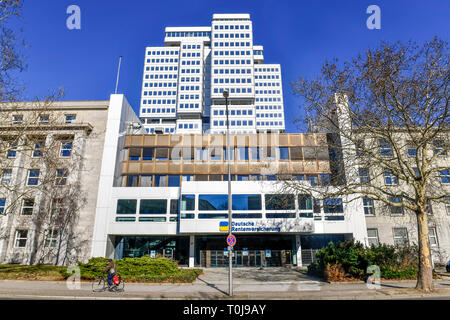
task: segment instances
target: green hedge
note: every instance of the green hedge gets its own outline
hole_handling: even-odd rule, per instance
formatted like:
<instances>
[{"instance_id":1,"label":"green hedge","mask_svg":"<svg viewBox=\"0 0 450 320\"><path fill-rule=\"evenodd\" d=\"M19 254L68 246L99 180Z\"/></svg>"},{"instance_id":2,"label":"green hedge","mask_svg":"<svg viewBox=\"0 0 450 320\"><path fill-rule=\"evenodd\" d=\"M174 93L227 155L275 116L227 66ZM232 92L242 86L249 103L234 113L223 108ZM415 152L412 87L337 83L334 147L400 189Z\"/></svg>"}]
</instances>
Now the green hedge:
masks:
<instances>
[{"instance_id":1,"label":"green hedge","mask_svg":"<svg viewBox=\"0 0 450 320\"><path fill-rule=\"evenodd\" d=\"M368 276L366 272L368 266L372 265L376 265L380 267L381 278L388 279L416 279L418 271L418 250L417 245L401 247L383 244L378 246L365 247L362 243L351 241L343 241L336 244L331 242L325 247L319 250L316 255L317 261L308 266L308 273L317 276L322 277L328 280L341 280L345 278L366 280Z\"/></svg>"},{"instance_id":2,"label":"green hedge","mask_svg":"<svg viewBox=\"0 0 450 320\"><path fill-rule=\"evenodd\" d=\"M156 258L152 258L149 256L144 256L139 258L126 258L118 260L114 260L116 264L118 274L127 281L136 282L184 282L188 283L192 282L202 273L202 269L180 269L177 263L162 257ZM95 279L104 274L103 271L108 264L108 258L92 258L86 263L78 263L80 270L82 279L87 280ZM70 276L67 272L66 268L60 273L66 278Z\"/></svg>"}]
</instances>

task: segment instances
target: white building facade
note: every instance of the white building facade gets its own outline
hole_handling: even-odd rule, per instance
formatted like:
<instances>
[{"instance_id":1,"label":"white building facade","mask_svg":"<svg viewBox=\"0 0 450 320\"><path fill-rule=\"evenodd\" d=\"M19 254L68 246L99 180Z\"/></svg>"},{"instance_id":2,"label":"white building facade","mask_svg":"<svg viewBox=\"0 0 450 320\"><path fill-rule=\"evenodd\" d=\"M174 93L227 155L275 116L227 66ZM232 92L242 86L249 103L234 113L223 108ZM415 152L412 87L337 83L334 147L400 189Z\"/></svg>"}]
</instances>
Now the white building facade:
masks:
<instances>
[{"instance_id":1,"label":"white building facade","mask_svg":"<svg viewBox=\"0 0 450 320\"><path fill-rule=\"evenodd\" d=\"M148 133L200 133L204 132L224 133L226 129L225 101L222 94L225 89L230 92L229 109L230 133L284 132L285 124L280 64L264 64L263 46L253 44L253 27L249 14L214 14L211 25L207 27L167 27L165 31L164 47L147 47L145 60L140 110L140 118Z\"/></svg>"}]
</instances>

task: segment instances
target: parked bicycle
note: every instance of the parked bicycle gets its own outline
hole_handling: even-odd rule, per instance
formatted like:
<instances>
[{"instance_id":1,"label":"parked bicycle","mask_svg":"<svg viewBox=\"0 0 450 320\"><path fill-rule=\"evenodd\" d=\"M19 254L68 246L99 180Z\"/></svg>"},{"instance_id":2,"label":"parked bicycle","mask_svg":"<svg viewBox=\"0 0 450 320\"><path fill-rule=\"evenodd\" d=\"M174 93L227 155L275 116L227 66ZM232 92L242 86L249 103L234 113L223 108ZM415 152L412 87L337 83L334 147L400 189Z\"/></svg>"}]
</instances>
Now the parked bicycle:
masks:
<instances>
[{"instance_id":1,"label":"parked bicycle","mask_svg":"<svg viewBox=\"0 0 450 320\"><path fill-rule=\"evenodd\" d=\"M95 292L102 292L108 290L114 292L123 292L124 290L124 282L123 278L118 275L113 278L113 284L112 286L108 283L106 275L102 275L92 282L92 290Z\"/></svg>"}]
</instances>

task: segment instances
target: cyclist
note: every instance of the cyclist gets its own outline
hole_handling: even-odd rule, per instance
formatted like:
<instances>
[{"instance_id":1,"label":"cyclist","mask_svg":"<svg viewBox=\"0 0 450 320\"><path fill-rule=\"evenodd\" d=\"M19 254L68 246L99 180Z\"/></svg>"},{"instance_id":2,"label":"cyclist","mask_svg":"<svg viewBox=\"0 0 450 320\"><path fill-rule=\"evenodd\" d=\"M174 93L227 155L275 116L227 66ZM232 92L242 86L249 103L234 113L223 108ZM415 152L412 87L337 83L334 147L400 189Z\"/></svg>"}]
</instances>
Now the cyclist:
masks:
<instances>
[{"instance_id":1,"label":"cyclist","mask_svg":"<svg viewBox=\"0 0 450 320\"><path fill-rule=\"evenodd\" d=\"M112 283L113 278L116 274L117 269L115 264L113 260L111 259L109 259L109 263L107 267L105 268L104 273L109 272L107 278L108 284L110 288L113 287L113 281Z\"/></svg>"}]
</instances>

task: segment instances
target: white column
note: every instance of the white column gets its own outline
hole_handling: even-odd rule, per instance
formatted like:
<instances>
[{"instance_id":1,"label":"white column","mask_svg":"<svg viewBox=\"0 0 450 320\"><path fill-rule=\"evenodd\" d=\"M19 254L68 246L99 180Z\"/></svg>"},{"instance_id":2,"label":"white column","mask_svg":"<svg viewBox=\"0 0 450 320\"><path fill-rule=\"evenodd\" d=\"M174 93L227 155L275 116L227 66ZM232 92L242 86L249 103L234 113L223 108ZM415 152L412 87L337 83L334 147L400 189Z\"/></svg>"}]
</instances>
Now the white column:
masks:
<instances>
[{"instance_id":1,"label":"white column","mask_svg":"<svg viewBox=\"0 0 450 320\"><path fill-rule=\"evenodd\" d=\"M296 238L296 250L297 248L296 254L297 266L300 267L302 266L301 246L301 241L300 234L296 234L295 236Z\"/></svg>"},{"instance_id":2,"label":"white column","mask_svg":"<svg viewBox=\"0 0 450 320\"><path fill-rule=\"evenodd\" d=\"M189 254L189 268L193 268L194 267L194 263L195 247L195 239L194 235L190 235L190 239Z\"/></svg>"}]
</instances>

